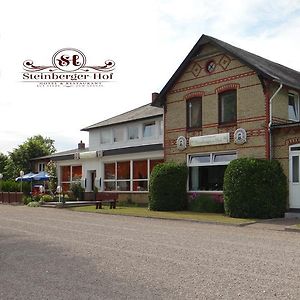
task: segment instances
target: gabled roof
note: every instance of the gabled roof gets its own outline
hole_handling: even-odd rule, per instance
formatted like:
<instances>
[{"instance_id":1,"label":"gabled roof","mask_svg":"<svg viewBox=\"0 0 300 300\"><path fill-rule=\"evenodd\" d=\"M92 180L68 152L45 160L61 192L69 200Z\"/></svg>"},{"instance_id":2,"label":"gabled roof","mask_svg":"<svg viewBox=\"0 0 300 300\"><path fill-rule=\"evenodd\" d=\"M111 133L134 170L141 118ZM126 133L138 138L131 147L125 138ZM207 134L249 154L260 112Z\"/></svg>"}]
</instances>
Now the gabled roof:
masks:
<instances>
[{"instance_id":1,"label":"gabled roof","mask_svg":"<svg viewBox=\"0 0 300 300\"><path fill-rule=\"evenodd\" d=\"M89 149L90 148L86 147L83 149L79 149L77 148L69 150L58 152L55 153L50 155L39 157L31 159L31 161L40 160L48 159L52 159L54 160L67 157L72 156L73 159L74 154L78 152L82 152L89 151Z\"/></svg>"},{"instance_id":2,"label":"gabled roof","mask_svg":"<svg viewBox=\"0 0 300 300\"><path fill-rule=\"evenodd\" d=\"M192 49L176 71L163 88L158 96L152 103L153 106L162 106L166 100L165 98L167 93L173 86L177 80L195 57L199 54L203 45L210 43L220 49L230 54L238 59L251 68L255 70L258 74L267 79L274 80L280 82L284 85L299 90L300 88L300 72L294 70L244 50L231 45L215 38L206 35L202 35L201 37Z\"/></svg>"},{"instance_id":3,"label":"gabled roof","mask_svg":"<svg viewBox=\"0 0 300 300\"><path fill-rule=\"evenodd\" d=\"M157 116L163 115L163 109L158 107L154 107L149 104L145 105L132 110L116 116L81 129L83 131L88 131L96 128L125 123L134 121L138 120L151 118Z\"/></svg>"}]
</instances>

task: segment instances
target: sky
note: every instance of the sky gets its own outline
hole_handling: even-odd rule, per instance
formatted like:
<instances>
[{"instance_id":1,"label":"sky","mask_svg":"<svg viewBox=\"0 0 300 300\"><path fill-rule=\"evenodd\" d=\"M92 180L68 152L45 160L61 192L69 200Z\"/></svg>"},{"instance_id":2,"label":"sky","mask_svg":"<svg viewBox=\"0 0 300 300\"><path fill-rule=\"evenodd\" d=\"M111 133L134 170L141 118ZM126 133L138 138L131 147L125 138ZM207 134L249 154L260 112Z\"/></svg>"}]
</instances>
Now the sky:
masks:
<instances>
[{"instance_id":1,"label":"sky","mask_svg":"<svg viewBox=\"0 0 300 300\"><path fill-rule=\"evenodd\" d=\"M99 0L54 0L48 1L26 0L11 0L0 3L0 152L7 154L30 137L38 134L54 139L56 150L61 151L76 148L80 139L88 145L88 133L79 130L87 126L151 102L151 94L161 90L202 34L209 35L294 69L300 71L300 0L242 0L148 0L111 0L107 1ZM48 65L57 50L68 47L79 49L86 55L88 65L101 65L106 59L112 59L116 63L113 82L108 82L101 87L79 88L53 88L49 87L39 88L33 83L22 83L23 61L30 58L38 65Z\"/></svg>"}]
</instances>

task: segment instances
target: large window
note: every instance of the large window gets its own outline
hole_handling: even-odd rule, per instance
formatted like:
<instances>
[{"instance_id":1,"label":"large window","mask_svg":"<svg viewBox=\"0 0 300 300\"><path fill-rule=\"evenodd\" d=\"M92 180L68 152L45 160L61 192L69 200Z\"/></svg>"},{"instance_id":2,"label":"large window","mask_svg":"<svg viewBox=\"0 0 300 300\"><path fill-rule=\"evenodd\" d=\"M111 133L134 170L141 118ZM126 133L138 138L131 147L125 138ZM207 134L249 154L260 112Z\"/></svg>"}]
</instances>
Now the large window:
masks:
<instances>
[{"instance_id":1,"label":"large window","mask_svg":"<svg viewBox=\"0 0 300 300\"><path fill-rule=\"evenodd\" d=\"M154 137L155 135L155 130L156 126L155 125L155 121L147 123L146 122L143 126L143 137Z\"/></svg>"},{"instance_id":2,"label":"large window","mask_svg":"<svg viewBox=\"0 0 300 300\"><path fill-rule=\"evenodd\" d=\"M237 158L235 151L230 153L216 153L200 154L192 155L188 156L189 178L189 191L223 191L223 183L224 175L226 168L230 161Z\"/></svg>"},{"instance_id":3,"label":"large window","mask_svg":"<svg viewBox=\"0 0 300 300\"><path fill-rule=\"evenodd\" d=\"M111 143L111 130L106 129L102 129L100 133L100 136L101 144L104 144Z\"/></svg>"},{"instance_id":4,"label":"large window","mask_svg":"<svg viewBox=\"0 0 300 300\"><path fill-rule=\"evenodd\" d=\"M219 122L220 124L224 124L235 123L237 119L237 95L236 90L231 90L233 91L227 91L219 94Z\"/></svg>"},{"instance_id":5,"label":"large window","mask_svg":"<svg viewBox=\"0 0 300 300\"><path fill-rule=\"evenodd\" d=\"M191 98L193 99L189 99L186 103L187 109L186 107L187 115L187 127L188 129L199 128L202 126L202 99L200 98Z\"/></svg>"},{"instance_id":6,"label":"large window","mask_svg":"<svg viewBox=\"0 0 300 300\"><path fill-rule=\"evenodd\" d=\"M139 130L138 126L129 126L128 129L128 139L130 140L134 140L139 138Z\"/></svg>"},{"instance_id":7,"label":"large window","mask_svg":"<svg viewBox=\"0 0 300 300\"><path fill-rule=\"evenodd\" d=\"M82 166L80 165L76 166L72 166L68 165L69 166L62 166L61 169L61 184L64 192L69 191L70 189L70 184L74 182L80 181L82 176Z\"/></svg>"},{"instance_id":8,"label":"large window","mask_svg":"<svg viewBox=\"0 0 300 300\"><path fill-rule=\"evenodd\" d=\"M288 96L288 116L289 120L295 121L299 121L299 99L298 95L291 93L289 93Z\"/></svg>"},{"instance_id":9,"label":"large window","mask_svg":"<svg viewBox=\"0 0 300 300\"><path fill-rule=\"evenodd\" d=\"M155 165L164 161L160 159L156 160L144 159L146 160L136 160L107 163L104 164L104 191L132 191L137 192L148 191L149 187L149 177Z\"/></svg>"},{"instance_id":10,"label":"large window","mask_svg":"<svg viewBox=\"0 0 300 300\"><path fill-rule=\"evenodd\" d=\"M124 129L122 128L114 128L113 133L114 138L114 142L120 142L124 141Z\"/></svg>"}]
</instances>

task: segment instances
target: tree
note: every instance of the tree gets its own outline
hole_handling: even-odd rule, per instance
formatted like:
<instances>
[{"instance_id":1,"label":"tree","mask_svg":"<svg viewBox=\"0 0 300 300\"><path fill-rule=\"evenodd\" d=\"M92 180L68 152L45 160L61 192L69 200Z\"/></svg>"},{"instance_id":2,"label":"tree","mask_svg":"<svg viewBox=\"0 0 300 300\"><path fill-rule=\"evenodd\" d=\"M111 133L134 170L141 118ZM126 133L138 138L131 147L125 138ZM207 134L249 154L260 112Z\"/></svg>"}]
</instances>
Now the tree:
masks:
<instances>
[{"instance_id":1,"label":"tree","mask_svg":"<svg viewBox=\"0 0 300 300\"><path fill-rule=\"evenodd\" d=\"M5 154L1 153L0 154L0 173L4 175L5 171L5 167L7 163L8 158Z\"/></svg>"},{"instance_id":2,"label":"tree","mask_svg":"<svg viewBox=\"0 0 300 300\"><path fill-rule=\"evenodd\" d=\"M52 194L54 194L56 190L57 186L57 168L55 162L54 163L51 159L47 164L45 168L45 170L49 175L50 176L49 183L49 188Z\"/></svg>"},{"instance_id":3,"label":"tree","mask_svg":"<svg viewBox=\"0 0 300 300\"><path fill-rule=\"evenodd\" d=\"M53 154L56 150L54 146L54 140L49 138L45 138L40 135L36 135L27 139L22 145L20 145L11 152L9 152L9 159L6 166L6 171L10 178L18 177L21 170L27 173L31 171L31 159L42 156Z\"/></svg>"}]
</instances>

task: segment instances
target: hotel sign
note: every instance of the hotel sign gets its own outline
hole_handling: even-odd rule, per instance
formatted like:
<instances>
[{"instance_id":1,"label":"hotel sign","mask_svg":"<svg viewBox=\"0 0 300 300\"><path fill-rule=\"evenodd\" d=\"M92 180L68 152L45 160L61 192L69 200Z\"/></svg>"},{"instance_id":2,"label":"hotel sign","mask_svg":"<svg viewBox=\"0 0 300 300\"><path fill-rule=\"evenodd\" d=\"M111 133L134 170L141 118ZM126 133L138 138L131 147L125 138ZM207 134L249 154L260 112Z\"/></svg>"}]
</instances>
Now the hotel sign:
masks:
<instances>
[{"instance_id":1,"label":"hotel sign","mask_svg":"<svg viewBox=\"0 0 300 300\"><path fill-rule=\"evenodd\" d=\"M114 73L115 63L113 60L106 60L102 65L86 65L87 59L83 52L74 48L66 48L56 51L52 57L52 65L37 65L31 60L25 60L23 63L22 82L27 82L36 83L38 87L96 87L103 86L104 82L112 81Z\"/></svg>"},{"instance_id":2,"label":"hotel sign","mask_svg":"<svg viewBox=\"0 0 300 300\"><path fill-rule=\"evenodd\" d=\"M189 144L191 147L204 146L210 145L225 144L230 143L230 134L228 133L220 133L222 134L207 135L203 136L199 136L191 137L189 140Z\"/></svg>"}]
</instances>

